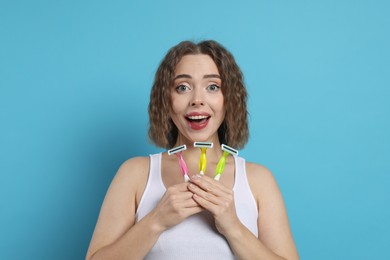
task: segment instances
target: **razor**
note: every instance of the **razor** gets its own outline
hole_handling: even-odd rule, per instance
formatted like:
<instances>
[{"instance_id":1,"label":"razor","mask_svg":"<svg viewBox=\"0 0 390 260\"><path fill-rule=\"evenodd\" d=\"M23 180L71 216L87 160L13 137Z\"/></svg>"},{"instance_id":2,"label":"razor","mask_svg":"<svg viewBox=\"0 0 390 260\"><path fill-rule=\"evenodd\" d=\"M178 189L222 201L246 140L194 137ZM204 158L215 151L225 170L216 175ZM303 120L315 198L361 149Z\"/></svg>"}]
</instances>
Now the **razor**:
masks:
<instances>
[{"instance_id":1,"label":"razor","mask_svg":"<svg viewBox=\"0 0 390 260\"><path fill-rule=\"evenodd\" d=\"M201 152L201 154L199 162L199 168L200 174L204 174L206 170L207 160L206 156L206 152L208 148L212 148L213 147L213 143L211 142L194 142L194 147L196 147L200 148Z\"/></svg>"},{"instance_id":2,"label":"razor","mask_svg":"<svg viewBox=\"0 0 390 260\"><path fill-rule=\"evenodd\" d=\"M231 147L224 144L222 144L221 147L222 151L223 149L223 154L218 163L216 168L216 172L214 178L215 180L219 180L224 170L226 162L227 156L230 154L234 155L238 155L238 151L235 149Z\"/></svg>"},{"instance_id":3,"label":"razor","mask_svg":"<svg viewBox=\"0 0 390 260\"><path fill-rule=\"evenodd\" d=\"M185 181L186 182L188 182L190 179L188 175L189 171L187 165L184 160L182 153L184 151L187 149L186 145L182 145L169 150L167 151L168 155L170 155L174 154L177 156L180 168Z\"/></svg>"}]
</instances>

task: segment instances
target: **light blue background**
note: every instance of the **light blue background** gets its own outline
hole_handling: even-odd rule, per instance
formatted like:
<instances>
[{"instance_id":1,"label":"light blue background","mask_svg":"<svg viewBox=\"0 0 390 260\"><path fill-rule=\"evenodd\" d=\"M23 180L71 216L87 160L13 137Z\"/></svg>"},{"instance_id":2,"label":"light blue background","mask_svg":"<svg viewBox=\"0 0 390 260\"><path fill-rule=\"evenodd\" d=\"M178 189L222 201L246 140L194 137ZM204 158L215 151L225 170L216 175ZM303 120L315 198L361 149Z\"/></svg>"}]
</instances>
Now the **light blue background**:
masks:
<instances>
[{"instance_id":1,"label":"light blue background","mask_svg":"<svg viewBox=\"0 0 390 260\"><path fill-rule=\"evenodd\" d=\"M249 93L251 141L240 154L249 160L264 164L272 170L284 195L294 236L302 259L390 259L389 245L390 223L390 137L390 50L390 5L388 1L280 1L70 1L2 1L0 5L0 169L1 178L0 199L0 259L83 259L107 188L118 167L126 158L162 151L149 143L146 134L148 124L147 109L150 88L156 68L168 49L182 40L217 39L233 52L244 73Z\"/></svg>"}]
</instances>

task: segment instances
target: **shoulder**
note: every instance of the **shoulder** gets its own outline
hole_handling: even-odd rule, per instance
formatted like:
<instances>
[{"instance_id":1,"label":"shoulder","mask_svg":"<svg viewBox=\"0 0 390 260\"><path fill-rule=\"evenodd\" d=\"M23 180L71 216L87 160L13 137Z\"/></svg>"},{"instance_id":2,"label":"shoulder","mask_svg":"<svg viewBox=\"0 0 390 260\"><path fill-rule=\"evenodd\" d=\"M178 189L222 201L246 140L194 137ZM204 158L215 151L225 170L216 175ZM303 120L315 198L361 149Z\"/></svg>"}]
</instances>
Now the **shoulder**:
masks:
<instances>
[{"instance_id":1,"label":"shoulder","mask_svg":"<svg viewBox=\"0 0 390 260\"><path fill-rule=\"evenodd\" d=\"M249 184L253 194L259 204L265 197L269 201L270 197L279 196L280 192L275 178L272 172L266 167L262 165L255 163L250 162L246 162L246 172Z\"/></svg>"},{"instance_id":2,"label":"shoulder","mask_svg":"<svg viewBox=\"0 0 390 260\"><path fill-rule=\"evenodd\" d=\"M120 237L130 228L134 225L137 206L137 197L146 182L148 177L149 161L149 157L136 157L127 160L122 164L113 179L107 192L101 208L99 216L91 242L89 252L93 251L97 248L101 248L112 243Z\"/></svg>"},{"instance_id":3,"label":"shoulder","mask_svg":"<svg viewBox=\"0 0 390 260\"><path fill-rule=\"evenodd\" d=\"M115 189L120 190L124 192L129 192L136 196L143 188L146 184L149 172L149 165L150 157L135 157L125 161L119 168L113 180L112 179L111 187L115 187Z\"/></svg>"},{"instance_id":4,"label":"shoulder","mask_svg":"<svg viewBox=\"0 0 390 260\"><path fill-rule=\"evenodd\" d=\"M259 182L267 182L274 181L274 178L272 172L266 167L262 165L255 163L250 162L246 162L245 164L247 176L248 176L248 181L256 183Z\"/></svg>"},{"instance_id":5,"label":"shoulder","mask_svg":"<svg viewBox=\"0 0 390 260\"><path fill-rule=\"evenodd\" d=\"M135 177L135 176L143 173L148 172L149 168L149 164L150 158L148 157L135 157L127 160L121 165L118 171L117 175L119 175L118 177L128 178ZM128 174L131 173L134 172L137 174ZM134 176L131 175L136 175Z\"/></svg>"}]
</instances>

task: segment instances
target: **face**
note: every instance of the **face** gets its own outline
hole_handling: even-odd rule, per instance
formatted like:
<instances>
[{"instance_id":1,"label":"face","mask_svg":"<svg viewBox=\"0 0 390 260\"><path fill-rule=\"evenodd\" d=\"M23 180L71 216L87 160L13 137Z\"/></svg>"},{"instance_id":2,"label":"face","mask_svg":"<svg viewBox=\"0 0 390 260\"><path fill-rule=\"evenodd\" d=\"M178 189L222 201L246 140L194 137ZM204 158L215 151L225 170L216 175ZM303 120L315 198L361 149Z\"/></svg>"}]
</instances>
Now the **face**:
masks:
<instances>
[{"instance_id":1,"label":"face","mask_svg":"<svg viewBox=\"0 0 390 260\"><path fill-rule=\"evenodd\" d=\"M191 143L195 141L211 142L218 143L218 135L217 131L224 119L225 114L224 105L224 100L221 88L221 78L217 66L209 55L197 54L199 55L185 55L177 65L175 72L174 84L171 89L171 118L179 130L178 143Z\"/></svg>"}]
</instances>

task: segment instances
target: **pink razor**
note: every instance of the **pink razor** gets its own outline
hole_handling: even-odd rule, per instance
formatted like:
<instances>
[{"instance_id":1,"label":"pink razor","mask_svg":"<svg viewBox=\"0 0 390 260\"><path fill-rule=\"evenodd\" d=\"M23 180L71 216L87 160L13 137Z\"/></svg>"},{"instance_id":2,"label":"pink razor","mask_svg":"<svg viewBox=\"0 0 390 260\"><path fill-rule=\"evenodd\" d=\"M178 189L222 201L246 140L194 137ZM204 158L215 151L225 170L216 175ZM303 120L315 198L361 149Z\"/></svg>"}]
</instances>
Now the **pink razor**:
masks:
<instances>
[{"instance_id":1,"label":"pink razor","mask_svg":"<svg viewBox=\"0 0 390 260\"><path fill-rule=\"evenodd\" d=\"M168 155L176 154L182 174L185 180L185 182L188 182L190 179L188 175L189 171L187 166L184 160L182 153L182 151L186 150L186 145L182 145L169 150L168 151Z\"/></svg>"}]
</instances>

